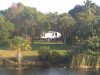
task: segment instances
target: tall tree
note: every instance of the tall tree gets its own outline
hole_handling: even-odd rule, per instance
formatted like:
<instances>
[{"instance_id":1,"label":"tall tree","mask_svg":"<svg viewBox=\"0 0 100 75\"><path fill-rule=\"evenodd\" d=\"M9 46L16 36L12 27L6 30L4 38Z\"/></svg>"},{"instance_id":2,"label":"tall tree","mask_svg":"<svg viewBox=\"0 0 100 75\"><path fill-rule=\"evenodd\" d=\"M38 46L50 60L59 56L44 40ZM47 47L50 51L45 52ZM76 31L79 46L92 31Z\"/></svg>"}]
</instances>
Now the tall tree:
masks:
<instances>
[{"instance_id":1,"label":"tall tree","mask_svg":"<svg viewBox=\"0 0 100 75\"><path fill-rule=\"evenodd\" d=\"M16 5L15 3L13 4L12 5L9 9L6 10L5 14L8 19L13 23L15 24L15 31L13 36L22 36L28 38L28 39L33 37L35 31L35 27L37 24L37 20L39 20L38 17L38 10L37 12L36 8L33 8L25 6L21 3L17 3Z\"/></svg>"},{"instance_id":2,"label":"tall tree","mask_svg":"<svg viewBox=\"0 0 100 75\"><path fill-rule=\"evenodd\" d=\"M77 34L80 38L82 40L86 39L91 36L95 35L95 30L93 29L94 25L94 22L96 17L95 13L96 14L95 10L95 6L94 3L93 3L89 0L85 0L87 1L83 3L86 3L84 4L84 8L83 11L77 12L75 15L75 20L77 21L77 25L76 30L77 28Z\"/></svg>"},{"instance_id":3,"label":"tall tree","mask_svg":"<svg viewBox=\"0 0 100 75\"><path fill-rule=\"evenodd\" d=\"M62 13L64 14L59 15L58 23L60 28L60 30L63 35L64 42L66 45L66 43L70 43L71 41L71 39L70 39L72 35L71 36L72 30L75 24L75 20L69 15L66 13ZM69 41L70 42L68 42L68 41Z\"/></svg>"}]
</instances>

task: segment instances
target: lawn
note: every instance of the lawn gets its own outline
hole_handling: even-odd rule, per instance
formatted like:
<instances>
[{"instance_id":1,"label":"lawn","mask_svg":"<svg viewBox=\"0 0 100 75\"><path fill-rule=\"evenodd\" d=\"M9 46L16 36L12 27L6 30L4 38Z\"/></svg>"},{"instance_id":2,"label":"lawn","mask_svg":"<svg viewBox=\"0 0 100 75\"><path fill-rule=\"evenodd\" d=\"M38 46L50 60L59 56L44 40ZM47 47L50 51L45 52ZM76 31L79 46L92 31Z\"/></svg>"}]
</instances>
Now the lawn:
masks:
<instances>
[{"instance_id":1,"label":"lawn","mask_svg":"<svg viewBox=\"0 0 100 75\"><path fill-rule=\"evenodd\" d=\"M45 46L48 46L50 50L64 50L65 48L64 44L61 42L53 42L41 41L35 41L32 46L33 50L41 50L39 49Z\"/></svg>"},{"instance_id":2,"label":"lawn","mask_svg":"<svg viewBox=\"0 0 100 75\"><path fill-rule=\"evenodd\" d=\"M12 57L16 57L17 56L17 52L13 50L0 50L0 57L9 57L7 58ZM38 56L38 54L39 56L38 51L22 51L23 58L25 56ZM52 51L50 52L55 51L62 55L65 54L66 51L64 50L58 50L60 51L54 50L50 50Z\"/></svg>"},{"instance_id":3,"label":"lawn","mask_svg":"<svg viewBox=\"0 0 100 75\"><path fill-rule=\"evenodd\" d=\"M17 55L17 51L13 50L0 50L0 57L9 57L7 58L12 57L16 57ZM25 56L38 56L38 51L22 51L22 55Z\"/></svg>"},{"instance_id":4,"label":"lawn","mask_svg":"<svg viewBox=\"0 0 100 75\"><path fill-rule=\"evenodd\" d=\"M48 46L52 53L52 51L55 51L63 55L66 51L65 49L64 51L65 48L63 43L61 42L53 42L39 41L34 41L33 45L32 46L33 50L22 51L23 56L38 56L39 54L38 55L38 50L41 50L39 49L45 46L46 48ZM0 57L16 57L17 52L14 50L8 50L10 49L6 47L5 49L4 47L2 48L1 46L0 51Z\"/></svg>"}]
</instances>

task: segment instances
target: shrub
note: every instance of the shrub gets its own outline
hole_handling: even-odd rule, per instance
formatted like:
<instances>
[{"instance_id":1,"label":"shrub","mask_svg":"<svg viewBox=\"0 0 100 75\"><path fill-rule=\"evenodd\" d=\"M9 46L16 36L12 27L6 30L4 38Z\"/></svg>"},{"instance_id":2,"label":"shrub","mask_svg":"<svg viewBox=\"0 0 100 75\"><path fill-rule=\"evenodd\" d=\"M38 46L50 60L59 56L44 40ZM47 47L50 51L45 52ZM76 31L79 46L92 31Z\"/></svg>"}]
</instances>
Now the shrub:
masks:
<instances>
[{"instance_id":1,"label":"shrub","mask_svg":"<svg viewBox=\"0 0 100 75\"><path fill-rule=\"evenodd\" d=\"M39 56L40 60L44 61L48 61L48 59L50 55L50 53L49 46L44 46L40 48L39 52Z\"/></svg>"},{"instance_id":2,"label":"shrub","mask_svg":"<svg viewBox=\"0 0 100 75\"><path fill-rule=\"evenodd\" d=\"M96 36L94 36L85 41L83 46L85 47L85 51L86 50L99 51L100 51L100 37Z\"/></svg>"},{"instance_id":3,"label":"shrub","mask_svg":"<svg viewBox=\"0 0 100 75\"><path fill-rule=\"evenodd\" d=\"M61 60L61 55L57 52L56 51L52 51L49 58L49 62L52 64L56 64L60 63L62 59Z\"/></svg>"}]
</instances>

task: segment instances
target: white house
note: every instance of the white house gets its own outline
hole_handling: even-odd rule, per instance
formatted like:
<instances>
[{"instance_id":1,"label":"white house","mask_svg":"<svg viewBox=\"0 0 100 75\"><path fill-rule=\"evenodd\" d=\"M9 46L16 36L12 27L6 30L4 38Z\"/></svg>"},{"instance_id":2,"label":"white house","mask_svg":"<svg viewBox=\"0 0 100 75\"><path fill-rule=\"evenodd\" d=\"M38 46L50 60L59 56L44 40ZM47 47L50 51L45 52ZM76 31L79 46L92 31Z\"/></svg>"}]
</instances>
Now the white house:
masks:
<instances>
[{"instance_id":1,"label":"white house","mask_svg":"<svg viewBox=\"0 0 100 75\"><path fill-rule=\"evenodd\" d=\"M61 33L54 31L50 31L43 33L41 36L42 39L53 39L61 37Z\"/></svg>"}]
</instances>

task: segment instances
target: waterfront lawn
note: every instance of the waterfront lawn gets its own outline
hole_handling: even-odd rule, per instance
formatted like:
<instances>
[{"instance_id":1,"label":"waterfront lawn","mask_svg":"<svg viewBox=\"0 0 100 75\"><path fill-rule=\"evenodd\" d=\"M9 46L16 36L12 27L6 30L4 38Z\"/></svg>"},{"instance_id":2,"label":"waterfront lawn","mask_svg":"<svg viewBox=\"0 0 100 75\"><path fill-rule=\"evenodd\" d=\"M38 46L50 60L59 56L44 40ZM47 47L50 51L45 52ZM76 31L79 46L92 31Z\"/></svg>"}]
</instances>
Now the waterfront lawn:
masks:
<instances>
[{"instance_id":1,"label":"waterfront lawn","mask_svg":"<svg viewBox=\"0 0 100 75\"><path fill-rule=\"evenodd\" d=\"M40 41L34 41L33 45L32 46L32 50L22 51L22 55L25 56L38 56L39 55L38 52L40 49L41 48L45 46L46 48L48 46L51 52L54 51L55 51L61 54L61 55L65 54L66 50L64 50L65 48L64 44L61 42L54 42ZM9 48L5 47L6 48L2 47L0 49L0 57L16 57L16 55L17 51L13 50L9 50Z\"/></svg>"},{"instance_id":2,"label":"waterfront lawn","mask_svg":"<svg viewBox=\"0 0 100 75\"><path fill-rule=\"evenodd\" d=\"M6 58L16 57L17 55L17 51L13 50L0 50L0 57L8 57ZM36 56L39 56L38 51L34 51L30 50L28 51L22 51L22 55L23 57L28 56L34 56L32 57ZM51 50L51 52L54 51L58 52L59 54L64 55L66 51L67 50Z\"/></svg>"},{"instance_id":3,"label":"waterfront lawn","mask_svg":"<svg viewBox=\"0 0 100 75\"><path fill-rule=\"evenodd\" d=\"M8 57L8 58L12 57L16 57L17 55L17 51L13 50L0 50L0 57ZM27 51L22 51L22 56L38 56L38 51L34 51L31 50Z\"/></svg>"}]
</instances>

